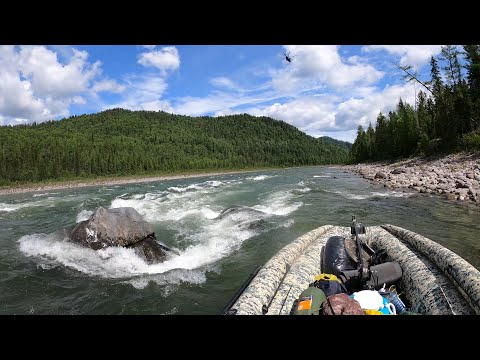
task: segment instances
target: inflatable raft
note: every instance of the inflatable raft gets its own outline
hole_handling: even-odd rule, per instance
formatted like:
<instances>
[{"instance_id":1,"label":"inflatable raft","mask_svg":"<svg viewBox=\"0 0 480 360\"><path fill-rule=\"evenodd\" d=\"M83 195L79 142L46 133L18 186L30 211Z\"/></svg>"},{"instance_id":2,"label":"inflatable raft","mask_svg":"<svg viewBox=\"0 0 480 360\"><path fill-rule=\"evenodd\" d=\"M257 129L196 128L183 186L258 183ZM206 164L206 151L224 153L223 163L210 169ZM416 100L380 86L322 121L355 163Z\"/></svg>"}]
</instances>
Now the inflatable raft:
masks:
<instances>
[{"instance_id":1,"label":"inflatable raft","mask_svg":"<svg viewBox=\"0 0 480 360\"><path fill-rule=\"evenodd\" d=\"M364 288L378 289L386 283L400 289L405 304L417 314L440 315L480 314L480 272L461 257L430 239L408 230L392 225L372 226L367 228L356 225L353 219L353 227L343 227L328 225L322 226L305 234L283 248L263 266L254 271L225 308L223 313L233 315L285 315L292 314L298 304L299 298L319 274L339 272L346 279L362 280ZM356 264L355 270L334 266L342 258L337 254L332 258L331 251L340 245L343 252L349 255L349 261ZM384 262L373 266L366 261L362 261L362 253L370 253L365 249L384 256ZM362 249L358 258L354 256L359 247L352 251L349 246L356 243ZM363 231L355 231L355 227Z\"/></svg>"}]
</instances>

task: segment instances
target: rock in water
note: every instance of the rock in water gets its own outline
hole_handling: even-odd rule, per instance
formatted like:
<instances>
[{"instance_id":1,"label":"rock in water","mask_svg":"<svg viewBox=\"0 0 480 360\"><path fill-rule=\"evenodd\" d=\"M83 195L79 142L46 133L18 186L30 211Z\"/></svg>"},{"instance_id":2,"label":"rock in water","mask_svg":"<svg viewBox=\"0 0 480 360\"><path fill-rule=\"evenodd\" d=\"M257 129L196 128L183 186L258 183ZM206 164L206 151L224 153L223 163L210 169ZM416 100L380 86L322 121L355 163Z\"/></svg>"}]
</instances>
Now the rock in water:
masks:
<instances>
[{"instance_id":1,"label":"rock in water","mask_svg":"<svg viewBox=\"0 0 480 360\"><path fill-rule=\"evenodd\" d=\"M167 252L172 250L167 247L158 243L154 237L148 237L134 244L127 246L129 248L134 248L138 255L139 255L145 259L147 263L151 264L165 261L167 257Z\"/></svg>"},{"instance_id":2,"label":"rock in water","mask_svg":"<svg viewBox=\"0 0 480 360\"><path fill-rule=\"evenodd\" d=\"M227 208L221 211L220 214L213 220L220 220L230 215L241 213L241 212L248 213L261 217L266 215L267 214L259 210L254 209L250 207L238 205L234 205L232 206Z\"/></svg>"},{"instance_id":3,"label":"rock in water","mask_svg":"<svg viewBox=\"0 0 480 360\"><path fill-rule=\"evenodd\" d=\"M134 209L130 207L109 209L99 207L90 218L75 225L70 234L70 238L75 242L89 248L96 250L112 246L115 247L132 247L150 263L162 262L166 259L167 253L170 249L158 243L155 238L155 234L151 225L143 219L139 213Z\"/></svg>"},{"instance_id":4,"label":"rock in water","mask_svg":"<svg viewBox=\"0 0 480 360\"><path fill-rule=\"evenodd\" d=\"M72 240L93 249L98 249L110 246L128 246L146 238L154 233L153 229L149 223L142 219L141 215L134 209L129 207L125 208L107 209L99 207L89 219L77 224L72 231Z\"/></svg>"}]
</instances>

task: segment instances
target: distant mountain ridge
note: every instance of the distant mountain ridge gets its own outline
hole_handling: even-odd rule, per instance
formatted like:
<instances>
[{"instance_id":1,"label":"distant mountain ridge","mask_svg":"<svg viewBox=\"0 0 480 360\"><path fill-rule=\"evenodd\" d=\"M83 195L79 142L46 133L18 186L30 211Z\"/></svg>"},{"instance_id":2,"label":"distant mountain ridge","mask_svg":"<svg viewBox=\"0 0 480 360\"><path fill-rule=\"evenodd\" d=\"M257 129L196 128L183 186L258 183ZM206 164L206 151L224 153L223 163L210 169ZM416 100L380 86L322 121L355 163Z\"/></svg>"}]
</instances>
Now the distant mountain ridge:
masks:
<instances>
[{"instance_id":1,"label":"distant mountain ridge","mask_svg":"<svg viewBox=\"0 0 480 360\"><path fill-rule=\"evenodd\" d=\"M332 144L334 144L338 146L343 147L347 149L351 149L353 144L349 142L345 141L343 141L326 136L321 136L323 137L319 137L319 139L323 139L326 142Z\"/></svg>"},{"instance_id":2,"label":"distant mountain ridge","mask_svg":"<svg viewBox=\"0 0 480 360\"><path fill-rule=\"evenodd\" d=\"M193 117L153 111L133 111L121 109L111 109L99 113L75 116L57 121L51 121L38 124L0 127L0 185L7 185L16 182L32 182L53 179L87 178L106 175L112 176L167 173L187 171L240 169L270 167L334 164L345 163L349 150L333 139L317 139L302 132L288 123L267 117L257 117L245 114L216 117Z\"/></svg>"}]
</instances>

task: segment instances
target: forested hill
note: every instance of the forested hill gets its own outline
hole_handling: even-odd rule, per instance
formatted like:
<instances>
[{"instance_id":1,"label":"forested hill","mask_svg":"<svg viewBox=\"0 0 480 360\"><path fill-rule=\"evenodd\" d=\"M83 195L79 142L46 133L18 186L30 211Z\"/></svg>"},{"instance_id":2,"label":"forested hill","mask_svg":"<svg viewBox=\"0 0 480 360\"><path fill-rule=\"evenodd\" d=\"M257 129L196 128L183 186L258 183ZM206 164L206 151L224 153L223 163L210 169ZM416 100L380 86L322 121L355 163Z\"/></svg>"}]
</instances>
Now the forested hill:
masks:
<instances>
[{"instance_id":1,"label":"forested hill","mask_svg":"<svg viewBox=\"0 0 480 360\"><path fill-rule=\"evenodd\" d=\"M345 141L338 140L327 136L323 136L323 137L318 138L321 139L327 143L333 144L344 148L348 149L348 150L352 148L352 143Z\"/></svg>"},{"instance_id":2,"label":"forested hill","mask_svg":"<svg viewBox=\"0 0 480 360\"><path fill-rule=\"evenodd\" d=\"M7 185L16 182L32 182L51 179L71 179L77 177L85 177L164 173L201 170L240 169L262 167L292 166L343 163L347 157L347 149L307 135L289 124L266 117L256 117L245 114L219 117L190 117L160 112L113 109L96 114L76 116L61 120L29 125L0 127L0 185Z\"/></svg>"}]
</instances>

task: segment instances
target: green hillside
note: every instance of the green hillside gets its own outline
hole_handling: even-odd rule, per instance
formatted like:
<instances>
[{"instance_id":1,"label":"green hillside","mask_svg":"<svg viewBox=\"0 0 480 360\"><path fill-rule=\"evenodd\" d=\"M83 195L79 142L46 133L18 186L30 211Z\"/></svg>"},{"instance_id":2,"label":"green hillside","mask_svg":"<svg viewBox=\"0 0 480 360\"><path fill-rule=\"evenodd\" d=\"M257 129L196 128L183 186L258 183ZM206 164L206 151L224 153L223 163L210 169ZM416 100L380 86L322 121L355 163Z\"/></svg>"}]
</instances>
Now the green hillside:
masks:
<instances>
[{"instance_id":1,"label":"green hillside","mask_svg":"<svg viewBox=\"0 0 480 360\"><path fill-rule=\"evenodd\" d=\"M352 148L352 143L345 141L338 140L327 136L323 136L323 137L318 138L324 140L326 143L333 144L346 149L349 150Z\"/></svg>"},{"instance_id":2,"label":"green hillside","mask_svg":"<svg viewBox=\"0 0 480 360\"><path fill-rule=\"evenodd\" d=\"M289 124L266 117L256 117L245 114L219 117L190 117L161 112L114 109L95 114L76 116L65 119L38 124L0 127L0 185L7 185L17 182L33 182L53 179L57 180L106 176L170 173L183 171L240 169L270 167L313 165L341 163L346 161L348 149L307 135Z\"/></svg>"}]
</instances>

